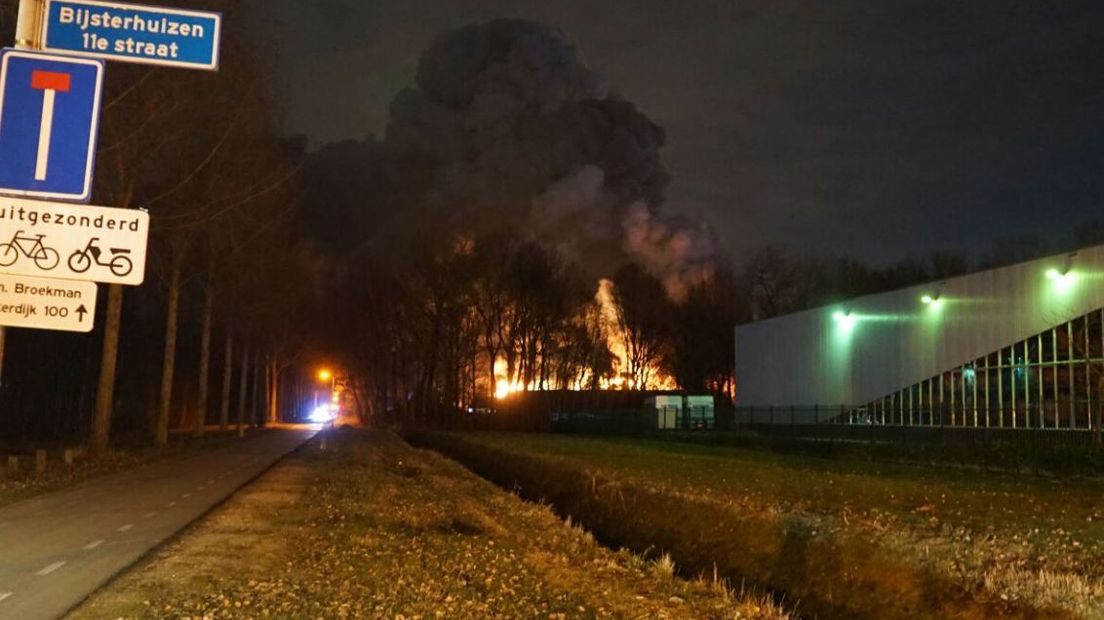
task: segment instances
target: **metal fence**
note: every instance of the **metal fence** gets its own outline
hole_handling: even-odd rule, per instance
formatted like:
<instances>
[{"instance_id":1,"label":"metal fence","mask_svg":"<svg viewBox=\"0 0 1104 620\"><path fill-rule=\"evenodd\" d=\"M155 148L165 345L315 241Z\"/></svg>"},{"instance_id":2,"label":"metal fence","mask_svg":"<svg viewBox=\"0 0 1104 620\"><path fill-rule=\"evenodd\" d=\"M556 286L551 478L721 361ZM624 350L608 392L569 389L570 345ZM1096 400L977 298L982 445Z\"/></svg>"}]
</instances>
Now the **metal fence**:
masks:
<instances>
[{"instance_id":1,"label":"metal fence","mask_svg":"<svg viewBox=\"0 0 1104 620\"><path fill-rule=\"evenodd\" d=\"M1057 429L980 427L940 424L938 416L923 424L904 425L883 423L866 414L858 407L839 405L800 407L752 407L718 410L715 418L702 411L678 411L675 425L666 427L656 423L657 410L614 409L561 412L552 414L551 429L557 432L643 436L686 439L695 437L703 442L724 441L733 436L754 436L778 439L872 444L937 445L965 448L980 447L999 447L1024 453L1057 449L1064 450L1087 451L1093 447L1095 432L1088 429Z\"/></svg>"},{"instance_id":2,"label":"metal fence","mask_svg":"<svg viewBox=\"0 0 1104 620\"><path fill-rule=\"evenodd\" d=\"M1091 430L1101 425L1104 415L1104 310L1096 310L940 374L856 408L849 415L849 422L874 423L885 425L1068 430Z\"/></svg>"},{"instance_id":3,"label":"metal fence","mask_svg":"<svg viewBox=\"0 0 1104 620\"><path fill-rule=\"evenodd\" d=\"M556 411L551 414L552 429L559 432L586 432L620 434L637 434L660 433L671 431L713 431L719 428L713 407L662 407L654 409L639 408L623 409L597 409L573 411Z\"/></svg>"},{"instance_id":4,"label":"metal fence","mask_svg":"<svg viewBox=\"0 0 1104 620\"><path fill-rule=\"evenodd\" d=\"M1086 430L1042 430L940 426L909 426L841 424L799 425L763 425L757 424L738 427L731 430L774 438L903 445L918 444L966 447L988 447L999 446L1027 453L1043 449L1066 448L1082 451L1093 447L1094 434Z\"/></svg>"}]
</instances>

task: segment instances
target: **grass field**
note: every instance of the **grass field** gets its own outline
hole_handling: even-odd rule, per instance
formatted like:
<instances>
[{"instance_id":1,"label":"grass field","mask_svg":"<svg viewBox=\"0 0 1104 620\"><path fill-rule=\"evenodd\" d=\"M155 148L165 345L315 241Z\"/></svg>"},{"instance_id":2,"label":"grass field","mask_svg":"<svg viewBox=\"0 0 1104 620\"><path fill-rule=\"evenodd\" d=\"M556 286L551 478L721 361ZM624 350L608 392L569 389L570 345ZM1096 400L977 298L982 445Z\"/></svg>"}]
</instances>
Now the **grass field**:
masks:
<instances>
[{"instance_id":1,"label":"grass field","mask_svg":"<svg viewBox=\"0 0 1104 620\"><path fill-rule=\"evenodd\" d=\"M1002 617L1021 618L1104 618L1104 481L1087 479L1047 478L813 458L752 450L629 439L544 435L480 434L438 434L418 438L503 484L522 486L529 495L543 497L617 543L668 550L683 564L703 570L717 564L731 578L745 578L783 591L823 617L850 618Z\"/></svg>"},{"instance_id":2,"label":"grass field","mask_svg":"<svg viewBox=\"0 0 1104 620\"><path fill-rule=\"evenodd\" d=\"M784 619L785 615L763 598L735 594L713 580L682 580L669 560L650 561L626 552L610 552L579 527L561 521L549 508L523 501L432 452L414 450L391 434L337 431L325 452L315 442L292 456L170 544L124 574L70 616L75 619L156 618L368 618L393 619L576 618Z\"/></svg>"}]
</instances>

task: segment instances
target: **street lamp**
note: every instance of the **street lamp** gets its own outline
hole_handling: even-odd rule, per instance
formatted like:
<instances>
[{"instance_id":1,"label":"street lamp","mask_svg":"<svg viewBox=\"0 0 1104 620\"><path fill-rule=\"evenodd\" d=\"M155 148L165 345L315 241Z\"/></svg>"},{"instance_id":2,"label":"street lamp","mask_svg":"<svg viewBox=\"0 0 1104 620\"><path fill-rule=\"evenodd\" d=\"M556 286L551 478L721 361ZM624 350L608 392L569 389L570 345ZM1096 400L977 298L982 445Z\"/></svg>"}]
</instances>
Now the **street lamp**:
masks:
<instances>
[{"instance_id":1,"label":"street lamp","mask_svg":"<svg viewBox=\"0 0 1104 620\"><path fill-rule=\"evenodd\" d=\"M326 450L327 436L326 431L335 424L338 407L338 396L336 390L336 373L329 368L320 368L315 376L318 381L324 383L329 383L330 391L330 398L323 404L319 406L317 390L315 392L315 406L311 414L311 421L322 425L321 447Z\"/></svg>"},{"instance_id":2,"label":"street lamp","mask_svg":"<svg viewBox=\"0 0 1104 620\"><path fill-rule=\"evenodd\" d=\"M327 402L323 405L332 415L332 411L337 400L336 395L336 376L334 372L327 368L322 368L317 371L316 376L317 380L324 383L329 383L330 391L330 397ZM318 412L319 408L317 391L315 391L314 415Z\"/></svg>"},{"instance_id":3,"label":"street lamp","mask_svg":"<svg viewBox=\"0 0 1104 620\"><path fill-rule=\"evenodd\" d=\"M336 389L336 376L334 372L324 368L319 370L317 376L320 381L330 383L331 400Z\"/></svg>"}]
</instances>

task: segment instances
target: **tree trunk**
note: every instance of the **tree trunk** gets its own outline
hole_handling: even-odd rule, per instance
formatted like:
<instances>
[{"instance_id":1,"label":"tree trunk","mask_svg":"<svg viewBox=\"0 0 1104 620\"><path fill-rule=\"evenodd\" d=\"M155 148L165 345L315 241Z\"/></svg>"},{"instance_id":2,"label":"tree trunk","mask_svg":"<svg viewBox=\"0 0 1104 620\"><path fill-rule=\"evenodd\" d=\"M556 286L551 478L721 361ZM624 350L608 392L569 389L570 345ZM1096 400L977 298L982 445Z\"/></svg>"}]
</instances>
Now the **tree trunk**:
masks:
<instances>
[{"instance_id":1,"label":"tree trunk","mask_svg":"<svg viewBox=\"0 0 1104 620\"><path fill-rule=\"evenodd\" d=\"M252 426L257 427L261 425L259 400L261 380L260 372L262 372L261 361L262 356L255 354L252 373L252 383L250 391L250 414L249 418Z\"/></svg>"},{"instance_id":2,"label":"tree trunk","mask_svg":"<svg viewBox=\"0 0 1104 620\"><path fill-rule=\"evenodd\" d=\"M219 423L222 431L228 430L229 426L230 399L231 393L231 383L233 372L233 328L232 323L227 326L225 345L225 350L220 413Z\"/></svg>"},{"instance_id":3,"label":"tree trunk","mask_svg":"<svg viewBox=\"0 0 1104 620\"><path fill-rule=\"evenodd\" d=\"M195 437L200 437L204 434L208 408L212 326L213 322L213 304L214 292L213 287L209 282L205 291L205 299L203 311L199 373L197 412L198 419L194 433Z\"/></svg>"},{"instance_id":4,"label":"tree trunk","mask_svg":"<svg viewBox=\"0 0 1104 620\"><path fill-rule=\"evenodd\" d=\"M278 410L279 370L278 372L277 362L274 357L269 364L269 379L268 422L273 425L279 421Z\"/></svg>"},{"instance_id":5,"label":"tree trunk","mask_svg":"<svg viewBox=\"0 0 1104 620\"><path fill-rule=\"evenodd\" d=\"M104 337L102 349L100 373L96 398L96 407L92 423L90 450L96 454L103 454L108 448L114 401L119 337L121 329L121 314L123 302L124 289L122 285L113 284L108 286L108 296Z\"/></svg>"},{"instance_id":6,"label":"tree trunk","mask_svg":"<svg viewBox=\"0 0 1104 620\"><path fill-rule=\"evenodd\" d=\"M240 372L237 417L236 424L239 437L244 436L244 428L246 404L247 388L249 381L250 343L246 339L243 349Z\"/></svg>"},{"instance_id":7,"label":"tree trunk","mask_svg":"<svg viewBox=\"0 0 1104 620\"><path fill-rule=\"evenodd\" d=\"M173 259L169 285L167 315L165 327L165 338L161 384L160 399L154 431L155 446L162 447L168 444L168 432L174 377L178 330L178 320L180 289L181 285L182 257L178 250Z\"/></svg>"}]
</instances>

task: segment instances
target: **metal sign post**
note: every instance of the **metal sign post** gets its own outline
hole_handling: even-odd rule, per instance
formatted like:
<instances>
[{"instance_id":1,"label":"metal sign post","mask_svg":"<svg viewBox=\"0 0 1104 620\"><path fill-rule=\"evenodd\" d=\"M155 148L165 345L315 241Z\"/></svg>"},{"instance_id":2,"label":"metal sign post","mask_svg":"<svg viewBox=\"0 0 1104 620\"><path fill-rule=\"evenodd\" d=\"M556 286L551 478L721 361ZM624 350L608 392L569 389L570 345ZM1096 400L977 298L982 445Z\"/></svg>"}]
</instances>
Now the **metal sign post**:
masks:
<instances>
[{"instance_id":1,"label":"metal sign post","mask_svg":"<svg viewBox=\"0 0 1104 620\"><path fill-rule=\"evenodd\" d=\"M41 49L41 28L44 4L42 0L20 0L17 24L15 48L24 49Z\"/></svg>"},{"instance_id":2,"label":"metal sign post","mask_svg":"<svg viewBox=\"0 0 1104 620\"><path fill-rule=\"evenodd\" d=\"M37 49L39 45L39 38L38 34L42 13L41 0L20 0L17 22L15 47L19 49ZM0 392L3 387L3 367L6 345L6 327L0 325Z\"/></svg>"}]
</instances>

